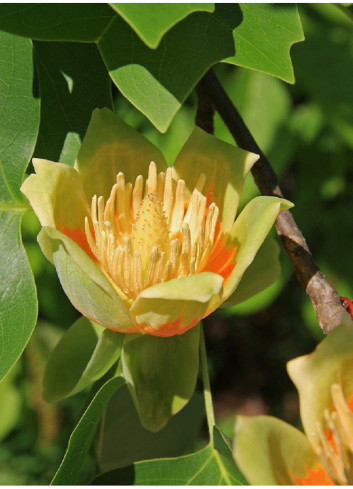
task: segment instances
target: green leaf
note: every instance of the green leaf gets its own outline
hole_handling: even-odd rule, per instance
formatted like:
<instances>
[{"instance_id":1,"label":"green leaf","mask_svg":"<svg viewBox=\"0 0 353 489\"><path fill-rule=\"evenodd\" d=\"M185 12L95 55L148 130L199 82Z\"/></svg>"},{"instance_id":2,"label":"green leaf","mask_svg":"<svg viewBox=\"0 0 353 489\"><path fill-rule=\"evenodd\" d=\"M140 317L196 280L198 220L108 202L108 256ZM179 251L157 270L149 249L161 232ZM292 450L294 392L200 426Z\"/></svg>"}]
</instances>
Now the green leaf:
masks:
<instances>
[{"instance_id":1,"label":"green leaf","mask_svg":"<svg viewBox=\"0 0 353 489\"><path fill-rule=\"evenodd\" d=\"M189 400L194 392L198 373L199 359L199 345L200 331L199 326L195 326L186 333L165 338L148 335L126 335L122 355L123 372L142 423L144 427L151 431L157 431L163 428L171 416L179 411Z\"/></svg>"},{"instance_id":2,"label":"green leaf","mask_svg":"<svg viewBox=\"0 0 353 489\"><path fill-rule=\"evenodd\" d=\"M197 12L190 15L171 29L165 36L157 49L149 49L139 38L124 20L117 17L112 23L98 42L98 46L112 78L114 82L125 97L143 113L161 132L165 132L173 118L192 89L206 71L218 61L234 54L234 43L232 35L233 28L240 21L239 8L233 5L218 5L213 14L205 12Z\"/></svg>"},{"instance_id":3,"label":"green leaf","mask_svg":"<svg viewBox=\"0 0 353 489\"><path fill-rule=\"evenodd\" d=\"M69 164L73 166L93 111L96 107L111 107L111 81L96 46L92 44L36 42L34 46L42 104L40 129L35 153L38 157ZM67 7L61 6L62 10Z\"/></svg>"},{"instance_id":4,"label":"green leaf","mask_svg":"<svg viewBox=\"0 0 353 489\"><path fill-rule=\"evenodd\" d=\"M100 437L97 445L99 465L103 472L125 466L140 460L164 457L172 457L184 454L186 449L190 448L199 433L204 417L204 405L203 396L196 391L190 401L181 411L171 418L167 425L157 433L153 433L143 428L130 395L127 387L123 387L114 395L107 408L102 421Z\"/></svg>"},{"instance_id":5,"label":"green leaf","mask_svg":"<svg viewBox=\"0 0 353 489\"><path fill-rule=\"evenodd\" d=\"M233 31L235 47L235 55L223 60L226 62L270 74L290 83L295 83L293 68L290 56L290 49L293 44L305 40L296 4L269 4L240 4L242 15L242 22Z\"/></svg>"},{"instance_id":6,"label":"green leaf","mask_svg":"<svg viewBox=\"0 0 353 489\"><path fill-rule=\"evenodd\" d=\"M0 32L0 257L0 375L0 379L4 377L21 354L32 333L37 315L37 306L34 279L27 260L20 236L20 223L24 212L28 208L19 189L27 166L35 145L39 124L40 100L33 96L32 86L33 82L33 62L32 43L28 40Z\"/></svg>"},{"instance_id":7,"label":"green leaf","mask_svg":"<svg viewBox=\"0 0 353 489\"><path fill-rule=\"evenodd\" d=\"M43 396L46 401L53 402L72 395L82 390L103 376L119 358L124 337L123 334L111 331L81 316L65 333L49 357L44 376Z\"/></svg>"},{"instance_id":8,"label":"green leaf","mask_svg":"<svg viewBox=\"0 0 353 489\"><path fill-rule=\"evenodd\" d=\"M70 437L67 449L63 460L59 468L52 481L52 485L75 485L79 482L80 473L85 457L90 447L97 429L100 419L105 408L109 402L113 394L124 385L125 381L120 377L114 377L106 382L99 390L83 414L80 420L76 426Z\"/></svg>"},{"instance_id":9,"label":"green leaf","mask_svg":"<svg viewBox=\"0 0 353 489\"><path fill-rule=\"evenodd\" d=\"M244 479L232 458L232 452L222 433L214 426L214 447L210 444L200 451L195 453L177 458L167 458L159 460L155 460L139 462L124 468L111 471L99 475L92 480L90 484L97 485L113 485L117 484L126 485L245 485L246 483Z\"/></svg>"},{"instance_id":10,"label":"green leaf","mask_svg":"<svg viewBox=\"0 0 353 489\"><path fill-rule=\"evenodd\" d=\"M131 4L121 4L117 3L115 4L110 4L124 19L132 28L144 43L151 48L156 48L160 42L165 33L173 27L177 23L193 12L198 11L204 11L213 12L215 7L212 3L208 3L189 4L185 3L181 4Z\"/></svg>"},{"instance_id":11,"label":"green leaf","mask_svg":"<svg viewBox=\"0 0 353 489\"><path fill-rule=\"evenodd\" d=\"M31 38L37 40L93 42L99 37L115 15L114 11L105 4L94 3L78 4L63 4L0 4L0 29L4 31Z\"/></svg>"}]
</instances>

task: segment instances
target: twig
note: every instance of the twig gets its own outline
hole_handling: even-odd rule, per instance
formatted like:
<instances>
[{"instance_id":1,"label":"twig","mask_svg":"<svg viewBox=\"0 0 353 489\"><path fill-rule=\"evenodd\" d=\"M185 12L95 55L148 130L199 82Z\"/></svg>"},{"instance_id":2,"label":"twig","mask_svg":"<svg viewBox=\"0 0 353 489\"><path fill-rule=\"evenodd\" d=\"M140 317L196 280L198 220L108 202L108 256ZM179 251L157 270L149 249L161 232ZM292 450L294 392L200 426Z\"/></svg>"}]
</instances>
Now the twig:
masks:
<instances>
[{"instance_id":1,"label":"twig","mask_svg":"<svg viewBox=\"0 0 353 489\"><path fill-rule=\"evenodd\" d=\"M286 210L280 213L275 223L277 232L288 255L294 267L296 275L300 283L312 301L317 319L324 332L328 333L340 324L345 311L341 304L339 296L335 289L330 285L314 262L309 248L290 211ZM205 92L212 101L214 109L219 113L238 145L242 148L260 155L260 158L253 167L252 172L255 182L263 195L271 195L284 197L279 186L277 177L269 162L259 147L236 109L213 72L209 71L198 84L200 93Z\"/></svg>"},{"instance_id":2,"label":"twig","mask_svg":"<svg viewBox=\"0 0 353 489\"><path fill-rule=\"evenodd\" d=\"M198 103L196 117L195 119L196 125L208 133L213 134L214 130L213 117L215 112L212 101L209 96L206 90L200 84L196 86L196 91L198 98Z\"/></svg>"}]
</instances>

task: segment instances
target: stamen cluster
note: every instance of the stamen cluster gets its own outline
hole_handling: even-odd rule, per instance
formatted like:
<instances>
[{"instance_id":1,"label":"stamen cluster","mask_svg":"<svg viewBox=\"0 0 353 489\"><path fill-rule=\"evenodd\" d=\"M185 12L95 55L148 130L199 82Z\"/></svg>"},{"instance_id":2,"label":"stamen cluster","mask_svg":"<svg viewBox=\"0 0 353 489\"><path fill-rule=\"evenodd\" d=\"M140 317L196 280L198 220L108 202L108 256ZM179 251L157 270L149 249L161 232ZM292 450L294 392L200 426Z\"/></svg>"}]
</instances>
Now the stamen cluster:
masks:
<instances>
[{"instance_id":1,"label":"stamen cluster","mask_svg":"<svg viewBox=\"0 0 353 489\"><path fill-rule=\"evenodd\" d=\"M318 453L327 472L331 479L338 485L349 485L353 484L353 414L348 406L343 393L342 388L338 383L331 386L331 394L333 402L334 410L330 412L326 409L324 414L327 427L328 433L332 435L332 443L329 442L327 434L324 430L322 423L318 422L317 427L320 442Z\"/></svg>"},{"instance_id":2,"label":"stamen cluster","mask_svg":"<svg viewBox=\"0 0 353 489\"><path fill-rule=\"evenodd\" d=\"M85 232L91 250L104 271L127 297L133 299L144 289L158 283L183 276L200 272L205 269L215 241L219 210L215 202L208 205L206 196L202 194L206 178L204 174L200 176L190 198L186 196L185 183L182 179L174 180L172 167L158 174L155 163L151 161L146 183L141 175L137 177L134 185L125 181L124 173L119 172L107 201L101 196L92 198L91 216L85 218Z\"/></svg>"}]
</instances>

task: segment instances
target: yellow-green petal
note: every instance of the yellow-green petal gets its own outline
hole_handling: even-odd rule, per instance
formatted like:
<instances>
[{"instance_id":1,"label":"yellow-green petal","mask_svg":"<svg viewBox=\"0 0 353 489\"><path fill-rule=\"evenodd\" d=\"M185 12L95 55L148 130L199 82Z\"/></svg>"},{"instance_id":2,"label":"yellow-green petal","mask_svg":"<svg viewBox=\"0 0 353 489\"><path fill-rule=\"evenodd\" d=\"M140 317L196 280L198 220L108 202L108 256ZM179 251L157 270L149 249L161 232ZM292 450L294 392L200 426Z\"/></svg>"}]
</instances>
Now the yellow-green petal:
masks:
<instances>
[{"instance_id":1,"label":"yellow-green petal","mask_svg":"<svg viewBox=\"0 0 353 489\"><path fill-rule=\"evenodd\" d=\"M120 172L124 173L126 182L134 183L137 176L141 175L147 178L149 165L152 160L156 163L158 171L166 170L166 164L163 156L159 149L131 127L118 118L114 113L106 108L94 110L85 136L80 149L75 166L81 176L86 194L89 202L94 195L108 197L116 180L116 175Z\"/></svg>"},{"instance_id":2,"label":"yellow-green petal","mask_svg":"<svg viewBox=\"0 0 353 489\"><path fill-rule=\"evenodd\" d=\"M108 328L121 332L131 332L137 330L133 323L126 306L111 283L99 268L75 242L55 229L44 226L38 236L38 242L44 254L55 266L62 286L66 294L74 306L86 317Z\"/></svg>"},{"instance_id":3,"label":"yellow-green petal","mask_svg":"<svg viewBox=\"0 0 353 489\"><path fill-rule=\"evenodd\" d=\"M197 326L184 334L167 338L159 338L149 335L126 335L122 352L122 362L124 375L142 423L149 431L158 431L164 427L172 415L177 413L190 399L195 389L199 366L199 350L200 328Z\"/></svg>"},{"instance_id":4,"label":"yellow-green petal","mask_svg":"<svg viewBox=\"0 0 353 489\"><path fill-rule=\"evenodd\" d=\"M257 253L253 261L246 270L239 284L233 293L222 305L222 307L228 307L236 305L246 300L270 286L273 283L279 278L281 270L279 259L280 248L276 240L269 236L267 237Z\"/></svg>"},{"instance_id":5,"label":"yellow-green petal","mask_svg":"<svg viewBox=\"0 0 353 489\"><path fill-rule=\"evenodd\" d=\"M258 416L254 417L236 416L235 433L233 448L235 455L235 460L245 477L251 485L298 485L299 480L305 479L309 472L321 467L320 460L313 451L307 437L300 431L288 424L278 419L268 416Z\"/></svg>"},{"instance_id":6,"label":"yellow-green petal","mask_svg":"<svg viewBox=\"0 0 353 489\"><path fill-rule=\"evenodd\" d=\"M253 199L248 203L234 223L230 234L229 241L231 245L237 248L237 252L235 256L235 265L231 274L224 284L222 297L219 302L224 302L234 291L242 278L244 273L253 261L257 253L271 229L280 211L286 209L290 208L294 205L286 200L275 197L261 196Z\"/></svg>"},{"instance_id":7,"label":"yellow-green petal","mask_svg":"<svg viewBox=\"0 0 353 489\"><path fill-rule=\"evenodd\" d=\"M51 162L52 161L34 158L33 163L36 173L29 176L22 185L21 190L28 199L32 207L39 219L42 226L48 226L59 229L78 230L76 229L84 230L84 217L90 214L90 208L84 192L81 180L76 170L64 164Z\"/></svg>"},{"instance_id":8,"label":"yellow-green petal","mask_svg":"<svg viewBox=\"0 0 353 489\"><path fill-rule=\"evenodd\" d=\"M207 176L203 194L210 193L210 200L218 205L220 212L221 230L226 233L230 231L235 218L245 178L253 165L260 156L248 152L224 142L196 127L179 154L174 165L176 176L185 180L187 191L192 192L202 172Z\"/></svg>"},{"instance_id":9,"label":"yellow-green petal","mask_svg":"<svg viewBox=\"0 0 353 489\"><path fill-rule=\"evenodd\" d=\"M287 370L299 393L301 417L304 429L313 445L318 446L318 435L316 426L317 422L323 423L325 409L334 410L330 390L331 385L337 383L341 385L346 399L353 404L353 325L342 325L331 332L317 347L313 353L296 358L287 363Z\"/></svg>"},{"instance_id":10,"label":"yellow-green petal","mask_svg":"<svg viewBox=\"0 0 353 489\"><path fill-rule=\"evenodd\" d=\"M196 325L205 315L210 302L215 295L219 294L222 288L223 279L220 275L210 272L203 272L203 273L177 278L166 282L157 284L142 291L135 301L130 310L130 313L139 327L144 331L157 336L170 336L183 333L191 327Z\"/></svg>"}]
</instances>

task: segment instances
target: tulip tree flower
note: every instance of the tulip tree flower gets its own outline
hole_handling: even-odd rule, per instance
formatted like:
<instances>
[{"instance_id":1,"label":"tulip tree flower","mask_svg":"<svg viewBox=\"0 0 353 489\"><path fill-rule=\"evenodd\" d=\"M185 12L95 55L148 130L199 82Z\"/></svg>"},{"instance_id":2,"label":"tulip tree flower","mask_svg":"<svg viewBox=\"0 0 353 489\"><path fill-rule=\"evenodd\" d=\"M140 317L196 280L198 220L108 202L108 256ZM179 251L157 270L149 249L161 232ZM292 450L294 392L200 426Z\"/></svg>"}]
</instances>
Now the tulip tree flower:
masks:
<instances>
[{"instance_id":1,"label":"tulip tree flower","mask_svg":"<svg viewBox=\"0 0 353 489\"><path fill-rule=\"evenodd\" d=\"M301 417L306 435L295 428L278 419L268 416L249 417L239 416L236 421L234 446L238 465L250 483L256 485L353 485L353 328L350 324L340 326L321 342L313 353L296 358L287 364L288 371L299 392Z\"/></svg>"},{"instance_id":2,"label":"tulip tree flower","mask_svg":"<svg viewBox=\"0 0 353 489\"><path fill-rule=\"evenodd\" d=\"M292 206L288 201L273 197L258 197L252 200L235 219L245 178L258 156L225 143L196 128L182 149L173 167L168 167L160 150L107 109L95 109L74 167L41 159L33 159L35 174L30 175L22 185L22 192L27 196L43 227L37 239L45 256L55 265L62 287L72 303L84 316L113 331L127 334L123 351L124 374L135 384L131 370L145 368L141 363L143 345L148 343L147 351L154 351L153 336L173 340L175 344L192 341L195 346L191 349L196 356L198 334L194 333L179 341L175 338L195 328L198 323L226 301L229 306L268 286L278 275L277 252L265 240L279 212ZM241 297L237 296L237 286L249 266L249 280L254 286L240 288ZM174 411L182 406L190 392L182 392L181 399ZM198 362L194 362L193 382L195 383Z\"/></svg>"}]
</instances>

